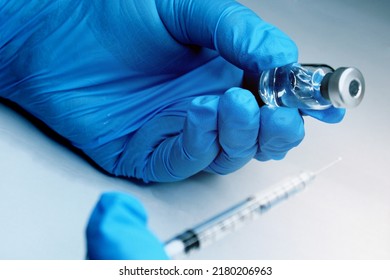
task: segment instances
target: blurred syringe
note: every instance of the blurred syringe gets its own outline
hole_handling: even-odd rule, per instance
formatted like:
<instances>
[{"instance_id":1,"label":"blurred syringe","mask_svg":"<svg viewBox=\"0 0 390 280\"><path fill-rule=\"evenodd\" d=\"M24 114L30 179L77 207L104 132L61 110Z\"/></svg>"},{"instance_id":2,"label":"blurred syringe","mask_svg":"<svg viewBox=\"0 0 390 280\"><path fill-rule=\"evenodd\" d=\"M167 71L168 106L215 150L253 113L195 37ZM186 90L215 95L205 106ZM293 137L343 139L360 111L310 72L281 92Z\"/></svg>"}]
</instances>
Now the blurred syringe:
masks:
<instances>
[{"instance_id":1,"label":"blurred syringe","mask_svg":"<svg viewBox=\"0 0 390 280\"><path fill-rule=\"evenodd\" d=\"M189 254L191 251L205 247L213 243L228 234L234 232L251 220L258 217L276 205L286 200L291 196L305 189L307 185L315 179L317 175L340 161L341 157L315 172L303 172L297 176L282 182L281 185L275 187L268 193L260 193L249 197L243 201L202 223L176 236L165 243L165 249L168 255L172 258L177 258L181 256Z\"/></svg>"}]
</instances>

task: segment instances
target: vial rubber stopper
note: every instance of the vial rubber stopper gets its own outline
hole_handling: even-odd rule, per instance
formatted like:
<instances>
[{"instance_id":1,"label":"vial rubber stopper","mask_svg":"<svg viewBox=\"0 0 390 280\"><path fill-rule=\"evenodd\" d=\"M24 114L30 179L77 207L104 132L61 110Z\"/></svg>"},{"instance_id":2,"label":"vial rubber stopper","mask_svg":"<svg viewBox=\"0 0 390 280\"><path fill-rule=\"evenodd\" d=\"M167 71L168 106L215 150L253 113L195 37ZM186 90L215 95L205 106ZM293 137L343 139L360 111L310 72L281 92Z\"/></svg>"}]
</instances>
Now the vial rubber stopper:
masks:
<instances>
[{"instance_id":1,"label":"vial rubber stopper","mask_svg":"<svg viewBox=\"0 0 390 280\"><path fill-rule=\"evenodd\" d=\"M342 67L335 70L334 72L326 74L321 83L321 95L330 100L334 107L343 108L352 108L358 106L362 100L364 95L365 87L365 82L362 73L357 69L353 67Z\"/></svg>"}]
</instances>

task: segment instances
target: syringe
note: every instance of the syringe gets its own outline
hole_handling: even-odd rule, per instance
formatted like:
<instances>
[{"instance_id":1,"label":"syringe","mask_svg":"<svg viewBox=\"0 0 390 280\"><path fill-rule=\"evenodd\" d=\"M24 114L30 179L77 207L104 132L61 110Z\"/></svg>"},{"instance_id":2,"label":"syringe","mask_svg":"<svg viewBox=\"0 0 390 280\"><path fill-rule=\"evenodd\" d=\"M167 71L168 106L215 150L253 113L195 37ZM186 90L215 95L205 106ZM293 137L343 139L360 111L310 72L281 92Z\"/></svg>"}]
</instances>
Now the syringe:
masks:
<instances>
[{"instance_id":1,"label":"syringe","mask_svg":"<svg viewBox=\"0 0 390 280\"><path fill-rule=\"evenodd\" d=\"M276 187L267 194L259 193L249 197L243 201L202 223L176 236L165 243L165 249L168 255L172 258L177 258L183 255L187 255L192 251L198 249L203 248L213 243L228 234L234 232L248 222L258 217L279 203L286 200L291 196L305 189L307 185L315 179L317 175L340 161L341 157L315 172L303 172L297 176L281 183L281 185Z\"/></svg>"}]
</instances>

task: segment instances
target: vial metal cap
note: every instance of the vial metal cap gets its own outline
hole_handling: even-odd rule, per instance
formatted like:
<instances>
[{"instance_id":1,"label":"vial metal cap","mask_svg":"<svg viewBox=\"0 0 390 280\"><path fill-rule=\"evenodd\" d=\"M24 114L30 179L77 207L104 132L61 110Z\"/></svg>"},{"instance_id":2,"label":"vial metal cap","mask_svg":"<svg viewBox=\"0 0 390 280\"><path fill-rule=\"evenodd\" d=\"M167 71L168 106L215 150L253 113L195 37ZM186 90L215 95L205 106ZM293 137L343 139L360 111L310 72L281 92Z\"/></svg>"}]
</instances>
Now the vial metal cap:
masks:
<instances>
[{"instance_id":1,"label":"vial metal cap","mask_svg":"<svg viewBox=\"0 0 390 280\"><path fill-rule=\"evenodd\" d=\"M335 70L329 77L327 88L327 94L330 100L334 107L345 108L352 108L358 106L362 100L364 95L365 87L365 82L362 73L357 69L353 67L343 67Z\"/></svg>"}]
</instances>

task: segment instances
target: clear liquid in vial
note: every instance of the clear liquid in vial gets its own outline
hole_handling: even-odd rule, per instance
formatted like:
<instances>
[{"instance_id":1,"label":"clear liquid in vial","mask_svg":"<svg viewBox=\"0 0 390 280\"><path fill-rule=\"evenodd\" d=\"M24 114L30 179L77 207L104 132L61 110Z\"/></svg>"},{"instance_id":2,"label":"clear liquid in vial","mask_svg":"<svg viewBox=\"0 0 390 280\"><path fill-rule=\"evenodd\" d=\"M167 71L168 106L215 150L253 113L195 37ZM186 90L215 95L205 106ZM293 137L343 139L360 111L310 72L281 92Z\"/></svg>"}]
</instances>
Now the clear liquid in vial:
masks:
<instances>
[{"instance_id":1,"label":"clear liquid in vial","mask_svg":"<svg viewBox=\"0 0 390 280\"><path fill-rule=\"evenodd\" d=\"M325 73L320 67L312 71L303 67L299 63L294 63L285 66L279 67L263 72L260 79L259 88L259 93L263 101L269 106L298 108L303 109L309 109L322 110L332 106L330 100L324 98L321 94L321 82L325 75Z\"/></svg>"}]
</instances>

